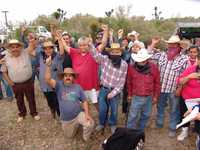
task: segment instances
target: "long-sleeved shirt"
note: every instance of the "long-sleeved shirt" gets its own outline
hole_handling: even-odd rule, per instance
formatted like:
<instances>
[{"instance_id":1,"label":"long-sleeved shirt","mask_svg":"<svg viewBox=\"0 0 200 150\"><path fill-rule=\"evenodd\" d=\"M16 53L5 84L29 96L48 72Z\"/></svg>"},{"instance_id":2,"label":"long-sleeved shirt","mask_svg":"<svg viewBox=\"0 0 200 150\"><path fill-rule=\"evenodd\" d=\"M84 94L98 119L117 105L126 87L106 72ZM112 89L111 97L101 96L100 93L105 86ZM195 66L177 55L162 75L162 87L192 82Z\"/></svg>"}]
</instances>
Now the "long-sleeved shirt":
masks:
<instances>
[{"instance_id":1,"label":"long-sleeved shirt","mask_svg":"<svg viewBox=\"0 0 200 150\"><path fill-rule=\"evenodd\" d=\"M128 92L128 96L151 96L157 98L158 98L160 94L160 74L157 66L154 64L150 62L148 62L148 64L150 67L150 73L148 74L144 74L140 73L136 70L134 66L130 65L129 64L128 71L127 80Z\"/></svg>"},{"instance_id":2,"label":"long-sleeved shirt","mask_svg":"<svg viewBox=\"0 0 200 150\"><path fill-rule=\"evenodd\" d=\"M101 65L102 73L101 82L100 80L101 85L109 88L113 88L113 90L111 92L112 97L113 97L120 93L124 86L125 81L127 72L128 65L127 64L124 60L121 60L121 63L120 68L115 68L112 64L111 60L109 59L107 55L102 55L101 53L97 52L97 50L93 47L91 51L93 57L95 58L96 62L100 64Z\"/></svg>"},{"instance_id":3,"label":"long-sleeved shirt","mask_svg":"<svg viewBox=\"0 0 200 150\"><path fill-rule=\"evenodd\" d=\"M200 98L200 80L198 79L190 79L184 86L181 92L182 97L185 99ZM180 80L181 79L188 76L189 74L197 72L196 71L196 69L197 65L193 65L193 66L188 67L178 78L177 80L179 84Z\"/></svg>"}]
</instances>

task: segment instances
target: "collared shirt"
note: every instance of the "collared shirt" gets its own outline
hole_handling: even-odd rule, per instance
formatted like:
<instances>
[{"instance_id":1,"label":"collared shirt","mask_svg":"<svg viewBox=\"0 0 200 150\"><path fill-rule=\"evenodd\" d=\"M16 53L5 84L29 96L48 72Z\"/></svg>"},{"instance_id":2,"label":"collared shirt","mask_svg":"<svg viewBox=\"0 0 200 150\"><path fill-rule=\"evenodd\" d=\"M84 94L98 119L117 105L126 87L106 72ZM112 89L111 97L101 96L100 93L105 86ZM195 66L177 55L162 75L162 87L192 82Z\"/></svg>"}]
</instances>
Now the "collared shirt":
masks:
<instances>
[{"instance_id":1,"label":"collared shirt","mask_svg":"<svg viewBox=\"0 0 200 150\"><path fill-rule=\"evenodd\" d=\"M189 64L188 63L188 57L186 55L182 55L182 54L177 56L174 60L169 61L167 58L167 54L163 52L164 53L156 53L153 57L154 60L157 60L159 66L160 74L161 80L160 78L161 84L161 92L166 93L173 93L175 90L177 86L176 83L177 77L187 68Z\"/></svg>"},{"instance_id":2,"label":"collared shirt","mask_svg":"<svg viewBox=\"0 0 200 150\"><path fill-rule=\"evenodd\" d=\"M89 52L84 54L84 56L80 51L80 49L78 49L70 48L70 55L72 59L72 63L74 71L77 73L78 73L78 75L75 81L75 83L79 84L83 89L84 90L90 90L94 89L98 90L99 88L98 68L98 64L97 63Z\"/></svg>"},{"instance_id":3,"label":"collared shirt","mask_svg":"<svg viewBox=\"0 0 200 150\"><path fill-rule=\"evenodd\" d=\"M12 56L9 52L6 53L5 60L5 65L2 65L2 69L1 67L2 72L8 72L8 75L11 80L16 83L21 83L26 81L31 78L32 74L31 58L26 49L22 49L21 52L20 56L16 57Z\"/></svg>"},{"instance_id":4,"label":"collared shirt","mask_svg":"<svg viewBox=\"0 0 200 150\"><path fill-rule=\"evenodd\" d=\"M102 71L101 84L102 85L109 88L114 88L111 92L112 97L113 97L120 93L124 86L125 81L127 72L127 67L128 67L127 63L123 60L121 60L121 63L120 68L115 68L112 64L111 60L109 59L107 55L102 55L101 53L97 52L97 51L93 46L91 53L92 51L92 54L95 59L101 66Z\"/></svg>"},{"instance_id":5,"label":"collared shirt","mask_svg":"<svg viewBox=\"0 0 200 150\"><path fill-rule=\"evenodd\" d=\"M133 96L150 96L158 98L160 94L160 74L157 66L154 64L150 62L148 62L148 64L150 67L150 73L148 74L144 74L140 73L136 70L134 66L130 65L129 64L128 70L127 81L128 91L128 95L132 97ZM140 82L137 82L138 81Z\"/></svg>"},{"instance_id":6,"label":"collared shirt","mask_svg":"<svg viewBox=\"0 0 200 150\"><path fill-rule=\"evenodd\" d=\"M38 65L39 63L39 77L40 87L43 92L55 91L47 84L47 82L45 80L45 74L46 66L44 62L43 55L42 57L42 52L40 52L36 54L36 60ZM51 74L51 75L54 80L58 80L58 78L57 77L59 72L62 72L63 68L62 70L63 57L59 55L59 53L54 52L56 53L54 57L52 57Z\"/></svg>"}]
</instances>

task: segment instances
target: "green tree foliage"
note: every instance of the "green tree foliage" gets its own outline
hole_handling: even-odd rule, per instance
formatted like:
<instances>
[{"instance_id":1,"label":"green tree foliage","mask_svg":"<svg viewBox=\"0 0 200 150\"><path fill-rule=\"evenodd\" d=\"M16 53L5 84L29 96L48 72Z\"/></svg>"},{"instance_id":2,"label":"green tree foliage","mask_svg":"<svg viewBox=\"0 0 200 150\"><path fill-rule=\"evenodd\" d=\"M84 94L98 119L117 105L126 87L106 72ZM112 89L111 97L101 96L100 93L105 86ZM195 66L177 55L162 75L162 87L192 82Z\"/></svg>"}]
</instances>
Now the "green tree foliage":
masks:
<instances>
[{"instance_id":1,"label":"green tree foliage","mask_svg":"<svg viewBox=\"0 0 200 150\"><path fill-rule=\"evenodd\" d=\"M131 16L131 10L132 6L126 6L128 7L120 6L118 8L113 10L107 11L106 17L98 18L88 14L82 15L84 14L76 14L76 15L71 17L71 18L62 19L60 20L61 15L66 11L61 10L54 12L52 15L48 16L40 15L36 20L35 19L33 24L36 25L42 25L47 27L47 29L50 29L50 24L54 23L57 27L61 29L69 32L77 38L80 36L84 35L88 36L90 33L94 39L94 37L100 29L100 25L103 23L107 24L114 30L115 36L119 29L124 29L124 35L126 35L133 30L134 30L140 33L140 39L145 42L147 41L154 36L159 36L163 38L164 39L168 39L170 35L174 33L176 27L176 23L181 21L182 22L195 22L200 21L200 18L196 19L192 17L178 18L162 19L158 19L146 20L144 16ZM109 12L112 12L110 16Z\"/></svg>"}]
</instances>

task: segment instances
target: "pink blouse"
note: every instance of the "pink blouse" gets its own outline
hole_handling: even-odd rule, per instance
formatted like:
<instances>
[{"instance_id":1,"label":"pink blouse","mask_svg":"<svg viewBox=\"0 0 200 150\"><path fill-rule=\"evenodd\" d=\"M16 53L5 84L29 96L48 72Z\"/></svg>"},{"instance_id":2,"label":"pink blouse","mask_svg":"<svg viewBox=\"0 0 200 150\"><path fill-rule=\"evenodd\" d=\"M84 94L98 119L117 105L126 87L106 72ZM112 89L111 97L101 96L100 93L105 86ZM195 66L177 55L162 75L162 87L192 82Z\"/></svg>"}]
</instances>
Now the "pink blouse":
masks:
<instances>
[{"instance_id":1,"label":"pink blouse","mask_svg":"<svg viewBox=\"0 0 200 150\"><path fill-rule=\"evenodd\" d=\"M185 85L182 90L181 93L182 97L185 99L200 98L200 79L190 79ZM195 73L196 71L196 69L197 65L193 65L189 67L178 77L177 81L179 84L180 80L181 79L187 76L192 73Z\"/></svg>"}]
</instances>

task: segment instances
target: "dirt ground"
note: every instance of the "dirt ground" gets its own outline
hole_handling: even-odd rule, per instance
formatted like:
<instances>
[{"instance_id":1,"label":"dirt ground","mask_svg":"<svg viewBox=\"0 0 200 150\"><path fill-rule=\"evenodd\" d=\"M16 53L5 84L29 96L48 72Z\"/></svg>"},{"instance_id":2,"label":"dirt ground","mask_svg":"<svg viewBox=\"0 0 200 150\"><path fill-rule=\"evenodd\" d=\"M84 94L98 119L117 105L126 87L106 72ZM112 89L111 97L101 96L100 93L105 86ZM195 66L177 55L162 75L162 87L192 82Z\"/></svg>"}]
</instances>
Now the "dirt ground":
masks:
<instances>
[{"instance_id":1,"label":"dirt ground","mask_svg":"<svg viewBox=\"0 0 200 150\"><path fill-rule=\"evenodd\" d=\"M87 143L83 142L81 135L81 128L78 132L78 134L75 139L71 142L67 141L64 137L61 128L61 124L57 121L52 119L46 101L41 93L40 93L38 88L36 88L36 97L38 112L41 117L41 121L35 121L28 115L24 121L20 123L16 123L17 116L17 112L16 101L9 102L5 100L0 100L0 150L99 150L102 142L105 138L109 137L110 133L110 128L106 129L106 132L103 136L99 133L94 133L91 138ZM159 129L155 128L154 119L154 115L153 115L145 132L146 136L145 146L144 150L195 150L195 135L191 130L190 137L183 142L177 142L175 138L169 138L168 135L167 125L168 119L166 119L166 124L163 129ZM121 109L119 109L119 126L123 126L125 121L124 116L121 112ZM94 108L92 106L93 117L97 123L97 114ZM168 118L168 116L165 117Z\"/></svg>"}]
</instances>

